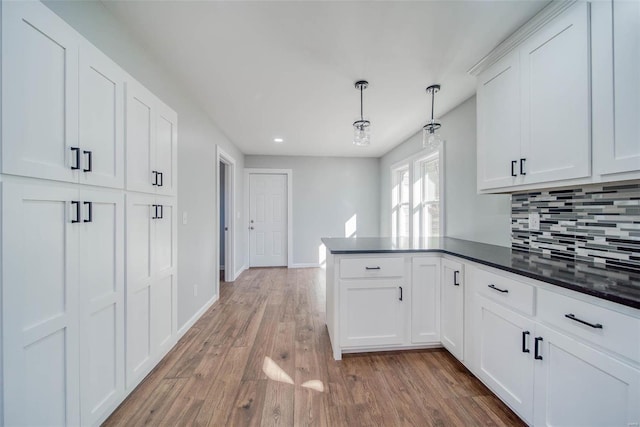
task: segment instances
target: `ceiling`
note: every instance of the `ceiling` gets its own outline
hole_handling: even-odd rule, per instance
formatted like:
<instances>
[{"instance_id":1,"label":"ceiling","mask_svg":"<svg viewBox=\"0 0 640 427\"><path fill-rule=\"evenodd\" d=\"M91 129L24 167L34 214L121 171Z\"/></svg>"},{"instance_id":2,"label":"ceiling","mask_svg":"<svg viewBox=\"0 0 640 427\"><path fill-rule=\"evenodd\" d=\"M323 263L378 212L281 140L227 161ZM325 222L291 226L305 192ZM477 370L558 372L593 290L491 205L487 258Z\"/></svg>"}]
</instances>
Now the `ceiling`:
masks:
<instances>
[{"instance_id":1,"label":"ceiling","mask_svg":"<svg viewBox=\"0 0 640 427\"><path fill-rule=\"evenodd\" d=\"M103 0L104 5L121 20L179 81L217 125L245 154L379 157L421 129L430 113L430 99L424 90L429 84L440 83L442 87L435 100L436 117L442 115L475 93L475 79L466 72L494 47L546 5L546 1L335 1L125 1ZM371 85L364 92L364 114L371 122L371 146L354 147L352 122L359 117L359 93L354 87L354 81L367 79ZM284 138L284 143L273 143L276 137ZM440 132L447 139L444 126Z\"/></svg>"}]
</instances>

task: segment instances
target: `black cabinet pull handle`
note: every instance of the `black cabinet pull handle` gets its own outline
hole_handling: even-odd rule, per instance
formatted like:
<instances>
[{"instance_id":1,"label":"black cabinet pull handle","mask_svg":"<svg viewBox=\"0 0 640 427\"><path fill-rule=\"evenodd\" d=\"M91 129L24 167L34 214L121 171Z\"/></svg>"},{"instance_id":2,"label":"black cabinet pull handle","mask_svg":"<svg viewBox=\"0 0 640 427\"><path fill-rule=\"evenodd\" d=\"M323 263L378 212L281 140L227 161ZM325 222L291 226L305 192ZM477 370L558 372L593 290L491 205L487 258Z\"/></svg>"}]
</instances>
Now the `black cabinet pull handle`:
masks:
<instances>
[{"instance_id":1,"label":"black cabinet pull handle","mask_svg":"<svg viewBox=\"0 0 640 427\"><path fill-rule=\"evenodd\" d=\"M511 161L511 175L512 177L516 177L517 175L515 172L515 167L517 162L518 161L515 160Z\"/></svg>"},{"instance_id":2,"label":"black cabinet pull handle","mask_svg":"<svg viewBox=\"0 0 640 427\"><path fill-rule=\"evenodd\" d=\"M460 286L459 279L459 273L461 273L457 270L455 271L454 272L454 281L453 285L456 286Z\"/></svg>"},{"instance_id":3,"label":"black cabinet pull handle","mask_svg":"<svg viewBox=\"0 0 640 427\"><path fill-rule=\"evenodd\" d=\"M154 179L152 185L154 186L158 186L158 172L156 171L152 171L152 172L154 175Z\"/></svg>"},{"instance_id":4,"label":"black cabinet pull handle","mask_svg":"<svg viewBox=\"0 0 640 427\"><path fill-rule=\"evenodd\" d=\"M71 151L75 153L75 165L72 165L71 168L72 170L76 170L80 169L80 151L79 147L70 147Z\"/></svg>"},{"instance_id":5,"label":"black cabinet pull handle","mask_svg":"<svg viewBox=\"0 0 640 427\"><path fill-rule=\"evenodd\" d=\"M402 286L399 286L400 294L399 301L403 301L403 290Z\"/></svg>"},{"instance_id":6,"label":"black cabinet pull handle","mask_svg":"<svg viewBox=\"0 0 640 427\"><path fill-rule=\"evenodd\" d=\"M162 172L158 172L159 178L160 176L160 181L158 185L160 187L164 186L163 185L163 174Z\"/></svg>"},{"instance_id":7,"label":"black cabinet pull handle","mask_svg":"<svg viewBox=\"0 0 640 427\"><path fill-rule=\"evenodd\" d=\"M527 347L528 335L530 335L530 332L528 331L523 331L522 334L522 352L525 353L530 353L530 351Z\"/></svg>"},{"instance_id":8,"label":"black cabinet pull handle","mask_svg":"<svg viewBox=\"0 0 640 427\"><path fill-rule=\"evenodd\" d=\"M502 293L507 293L510 291L507 289L502 289L498 288L493 284L489 284L488 287Z\"/></svg>"},{"instance_id":9,"label":"black cabinet pull handle","mask_svg":"<svg viewBox=\"0 0 640 427\"><path fill-rule=\"evenodd\" d=\"M160 209L160 213L158 217L158 219L162 219L163 217L163 205L158 205L158 206Z\"/></svg>"},{"instance_id":10,"label":"black cabinet pull handle","mask_svg":"<svg viewBox=\"0 0 640 427\"><path fill-rule=\"evenodd\" d=\"M91 172L92 170L92 151L87 150L83 150L83 154L86 155L87 155L87 162L88 166L82 170L84 171L82 172Z\"/></svg>"},{"instance_id":11,"label":"black cabinet pull handle","mask_svg":"<svg viewBox=\"0 0 640 427\"><path fill-rule=\"evenodd\" d=\"M79 223L80 221L81 214L80 207L80 202L78 201L71 201L72 206L75 206L75 211L76 215L75 219L73 219L72 218L71 223Z\"/></svg>"},{"instance_id":12,"label":"black cabinet pull handle","mask_svg":"<svg viewBox=\"0 0 640 427\"><path fill-rule=\"evenodd\" d=\"M521 158L520 161L520 175L526 175L526 172L524 170L524 164L526 160L526 158Z\"/></svg>"},{"instance_id":13,"label":"black cabinet pull handle","mask_svg":"<svg viewBox=\"0 0 640 427\"><path fill-rule=\"evenodd\" d=\"M535 339L534 354L534 358L537 360L542 360L543 358L539 353L539 343L543 341L543 338L541 337L536 337Z\"/></svg>"},{"instance_id":14,"label":"black cabinet pull handle","mask_svg":"<svg viewBox=\"0 0 640 427\"><path fill-rule=\"evenodd\" d=\"M153 214L152 219L158 219L158 205L154 205L156 204L152 205L152 206L154 210L154 216Z\"/></svg>"},{"instance_id":15,"label":"black cabinet pull handle","mask_svg":"<svg viewBox=\"0 0 640 427\"><path fill-rule=\"evenodd\" d=\"M571 314L566 314L565 317L572 320L591 327L597 329L603 329L603 325L599 323L595 323L595 324L585 321L576 317L575 316L574 314L570 313Z\"/></svg>"},{"instance_id":16,"label":"black cabinet pull handle","mask_svg":"<svg viewBox=\"0 0 640 427\"><path fill-rule=\"evenodd\" d=\"M88 218L83 220L84 223L88 223L92 222L92 202L85 202L87 201L83 202L83 205L87 205L88 207Z\"/></svg>"},{"instance_id":17,"label":"black cabinet pull handle","mask_svg":"<svg viewBox=\"0 0 640 427\"><path fill-rule=\"evenodd\" d=\"M366 270L378 270L382 269L378 266L374 267L365 267Z\"/></svg>"}]
</instances>

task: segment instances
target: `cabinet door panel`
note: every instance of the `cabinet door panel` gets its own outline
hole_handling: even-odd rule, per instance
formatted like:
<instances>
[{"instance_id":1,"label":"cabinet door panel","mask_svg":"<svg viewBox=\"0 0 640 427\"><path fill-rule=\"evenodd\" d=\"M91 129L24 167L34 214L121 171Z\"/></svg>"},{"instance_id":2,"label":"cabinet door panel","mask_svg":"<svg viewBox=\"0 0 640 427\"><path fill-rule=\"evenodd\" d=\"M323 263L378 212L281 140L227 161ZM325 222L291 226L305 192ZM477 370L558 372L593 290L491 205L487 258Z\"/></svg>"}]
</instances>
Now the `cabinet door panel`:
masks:
<instances>
[{"instance_id":1,"label":"cabinet door panel","mask_svg":"<svg viewBox=\"0 0 640 427\"><path fill-rule=\"evenodd\" d=\"M173 318L173 313L175 309L173 304L174 284L174 275L169 275L155 280L151 287L151 332L152 348L154 352L166 350L171 344L174 331Z\"/></svg>"},{"instance_id":2,"label":"cabinet door panel","mask_svg":"<svg viewBox=\"0 0 640 427\"><path fill-rule=\"evenodd\" d=\"M640 170L640 3L636 1L624 0L614 0L613 5L613 30L614 86L615 136L613 146L613 150L608 153L609 166L604 173L608 173Z\"/></svg>"},{"instance_id":3,"label":"cabinet door panel","mask_svg":"<svg viewBox=\"0 0 640 427\"><path fill-rule=\"evenodd\" d=\"M134 386L147 372L150 366L152 356L150 314L150 286L142 286L135 290L127 290L126 309L127 314L126 333L126 378L127 388Z\"/></svg>"},{"instance_id":4,"label":"cabinet door panel","mask_svg":"<svg viewBox=\"0 0 640 427\"><path fill-rule=\"evenodd\" d=\"M153 196L144 196L127 194L127 225L126 229L127 261L127 288L137 288L141 283L150 280L152 273L152 236L155 231L155 225L152 221L153 211L152 206L156 200Z\"/></svg>"},{"instance_id":5,"label":"cabinet door panel","mask_svg":"<svg viewBox=\"0 0 640 427\"><path fill-rule=\"evenodd\" d=\"M81 191L81 200L91 203L91 215L89 219L89 206L85 205L84 219L92 222L83 223L80 242L80 292L81 358L80 362L82 402L82 425L95 424L105 412L121 398L124 392L124 198L122 194L104 191Z\"/></svg>"},{"instance_id":6,"label":"cabinet door panel","mask_svg":"<svg viewBox=\"0 0 640 427\"><path fill-rule=\"evenodd\" d=\"M411 317L411 331L412 343L416 344L421 343L435 343L440 341L440 335L439 331L440 323L440 259L436 257L415 257L412 262Z\"/></svg>"},{"instance_id":7,"label":"cabinet door panel","mask_svg":"<svg viewBox=\"0 0 640 427\"><path fill-rule=\"evenodd\" d=\"M5 421L7 425L79 424L78 333L78 276L77 268L79 223L71 223L76 214L70 201L79 199L77 190L46 185L26 185L3 182L2 262L3 348Z\"/></svg>"},{"instance_id":8,"label":"cabinet door panel","mask_svg":"<svg viewBox=\"0 0 640 427\"><path fill-rule=\"evenodd\" d=\"M176 235L175 224L175 203L170 199L162 199L158 198L156 202L161 208L162 217L152 221L155 229L155 241L153 247L153 253L154 263L153 268L154 274L165 274L174 267L175 257L175 239Z\"/></svg>"},{"instance_id":9,"label":"cabinet door panel","mask_svg":"<svg viewBox=\"0 0 640 427\"><path fill-rule=\"evenodd\" d=\"M445 259L442 259L441 303L441 339L443 346L453 354L458 360L463 360L464 353L463 346L464 304L464 266L460 263Z\"/></svg>"},{"instance_id":10,"label":"cabinet door panel","mask_svg":"<svg viewBox=\"0 0 640 427\"><path fill-rule=\"evenodd\" d=\"M534 326L533 322L481 296L478 299L480 312L478 329L480 345L479 375L492 390L524 419L530 422L533 416L533 342ZM523 336L525 347L530 352L523 352Z\"/></svg>"},{"instance_id":11,"label":"cabinet door panel","mask_svg":"<svg viewBox=\"0 0 640 427\"><path fill-rule=\"evenodd\" d=\"M166 107L159 105L157 118L156 143L156 170L162 174L161 186L158 186L157 190L158 194L174 195L177 188L177 177L175 172L177 168L177 114Z\"/></svg>"},{"instance_id":12,"label":"cabinet door panel","mask_svg":"<svg viewBox=\"0 0 640 427\"><path fill-rule=\"evenodd\" d=\"M489 69L479 77L477 93L477 122L478 134L477 157L477 184L479 190L510 186L515 184L519 178L512 176L511 162L520 158L521 129L519 112L521 107L519 71L520 66L518 52L514 52ZM517 174L517 168L513 171Z\"/></svg>"},{"instance_id":13,"label":"cabinet door panel","mask_svg":"<svg viewBox=\"0 0 640 427\"><path fill-rule=\"evenodd\" d=\"M538 326L535 334L543 338L541 349L542 360L535 360L535 380L536 384L535 407L535 425L544 426L572 425L587 426L639 425L640 419L640 371L624 364L590 347L546 327Z\"/></svg>"},{"instance_id":14,"label":"cabinet door panel","mask_svg":"<svg viewBox=\"0 0 640 427\"><path fill-rule=\"evenodd\" d=\"M91 45L84 43L80 52L80 87L79 138L82 151L82 170L80 182L95 185L118 188L122 188L124 184L124 116L123 102L124 94L124 73L118 66Z\"/></svg>"},{"instance_id":15,"label":"cabinet door panel","mask_svg":"<svg viewBox=\"0 0 640 427\"><path fill-rule=\"evenodd\" d=\"M78 37L75 32L46 8L35 2L3 2L2 21L3 26L2 49L2 173L12 174L66 181L78 181L77 172L69 168L76 163L69 147L78 145L78 107L77 103L78 89Z\"/></svg>"},{"instance_id":16,"label":"cabinet door panel","mask_svg":"<svg viewBox=\"0 0 640 427\"><path fill-rule=\"evenodd\" d=\"M155 177L152 170L155 159L155 131L156 127L155 106L156 101L154 96L134 82L128 81L126 85L126 189L131 190L154 193L156 187L152 185Z\"/></svg>"},{"instance_id":17,"label":"cabinet door panel","mask_svg":"<svg viewBox=\"0 0 640 427\"><path fill-rule=\"evenodd\" d=\"M402 344L404 340L404 330L405 324L404 317L407 294L403 295L403 301L400 301L400 288L403 284L401 280L393 281L383 280L340 281L341 295L341 345L345 347L352 346L377 346Z\"/></svg>"},{"instance_id":18,"label":"cabinet door panel","mask_svg":"<svg viewBox=\"0 0 640 427\"><path fill-rule=\"evenodd\" d=\"M591 148L590 119L591 111L589 61L589 7L587 3L579 3L546 26L525 42L521 48L522 126L522 158L526 159L523 165L524 183L534 183L585 177L590 175L590 158Z\"/></svg>"}]
</instances>

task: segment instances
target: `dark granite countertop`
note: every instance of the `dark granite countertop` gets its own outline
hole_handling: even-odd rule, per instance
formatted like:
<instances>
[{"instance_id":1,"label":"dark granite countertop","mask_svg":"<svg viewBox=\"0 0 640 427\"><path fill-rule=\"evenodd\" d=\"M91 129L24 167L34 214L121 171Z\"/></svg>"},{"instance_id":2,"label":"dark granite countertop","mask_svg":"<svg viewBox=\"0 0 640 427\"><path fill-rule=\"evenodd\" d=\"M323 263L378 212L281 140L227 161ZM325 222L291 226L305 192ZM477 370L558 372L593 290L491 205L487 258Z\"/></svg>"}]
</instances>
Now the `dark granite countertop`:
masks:
<instances>
[{"instance_id":1,"label":"dark granite countertop","mask_svg":"<svg viewBox=\"0 0 640 427\"><path fill-rule=\"evenodd\" d=\"M609 268L591 263L558 259L499 246L452 238L436 238L426 239L419 244L411 245L407 239L377 238L362 238L321 238L322 242L332 254L411 253L436 252L445 253L555 285L635 308L640 309L640 273Z\"/></svg>"}]
</instances>

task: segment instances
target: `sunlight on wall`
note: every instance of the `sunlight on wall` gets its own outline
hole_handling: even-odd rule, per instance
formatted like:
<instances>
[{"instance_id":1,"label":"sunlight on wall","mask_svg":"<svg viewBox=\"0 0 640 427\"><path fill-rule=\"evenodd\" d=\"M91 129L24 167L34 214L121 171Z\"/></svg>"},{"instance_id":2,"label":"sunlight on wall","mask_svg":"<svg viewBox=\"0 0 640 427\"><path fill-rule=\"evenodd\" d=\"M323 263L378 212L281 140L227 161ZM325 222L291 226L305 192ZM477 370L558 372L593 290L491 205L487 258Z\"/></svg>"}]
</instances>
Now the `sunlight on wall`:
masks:
<instances>
[{"instance_id":1,"label":"sunlight on wall","mask_svg":"<svg viewBox=\"0 0 640 427\"><path fill-rule=\"evenodd\" d=\"M349 238L350 237L357 237L357 214L354 214L350 219L345 222L345 237Z\"/></svg>"},{"instance_id":2,"label":"sunlight on wall","mask_svg":"<svg viewBox=\"0 0 640 427\"><path fill-rule=\"evenodd\" d=\"M321 243L318 247L318 263L320 267L324 267L326 264L326 249L325 245Z\"/></svg>"}]
</instances>

